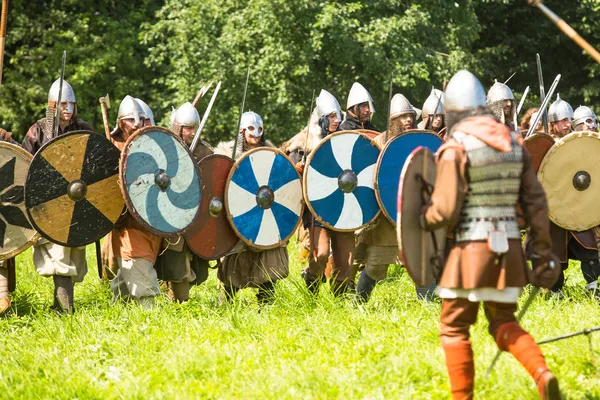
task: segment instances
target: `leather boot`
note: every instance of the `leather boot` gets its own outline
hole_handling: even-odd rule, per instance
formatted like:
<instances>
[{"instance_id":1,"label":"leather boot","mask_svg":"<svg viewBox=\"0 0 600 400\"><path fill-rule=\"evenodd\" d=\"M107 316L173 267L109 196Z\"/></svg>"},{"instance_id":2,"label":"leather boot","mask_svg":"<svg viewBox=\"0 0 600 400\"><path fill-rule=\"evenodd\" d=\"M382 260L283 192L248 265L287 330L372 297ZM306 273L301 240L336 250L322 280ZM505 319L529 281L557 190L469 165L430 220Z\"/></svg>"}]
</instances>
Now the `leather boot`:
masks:
<instances>
[{"instance_id":1,"label":"leather boot","mask_svg":"<svg viewBox=\"0 0 600 400\"><path fill-rule=\"evenodd\" d=\"M190 283L186 281L180 282L171 282L171 288L173 295L173 301L180 303L187 302L189 299Z\"/></svg>"},{"instance_id":2,"label":"leather boot","mask_svg":"<svg viewBox=\"0 0 600 400\"><path fill-rule=\"evenodd\" d=\"M473 355L470 341L459 341L457 342L444 344L443 347L445 354L446 363L449 376L451 391L453 400L468 400L473 399L474 385L474 377L475 373Z\"/></svg>"},{"instance_id":3,"label":"leather boot","mask_svg":"<svg viewBox=\"0 0 600 400\"><path fill-rule=\"evenodd\" d=\"M72 277L68 276L57 275L53 275L53 279L55 287L54 292L54 304L52 308L56 311L60 312L64 312L68 314L73 314L74 294L74 285L72 279Z\"/></svg>"},{"instance_id":4,"label":"leather boot","mask_svg":"<svg viewBox=\"0 0 600 400\"><path fill-rule=\"evenodd\" d=\"M307 269L305 269L301 271L301 275L306 285L309 290L313 295L317 295L319 291L320 285L322 281L323 280L315 276L306 268Z\"/></svg>"},{"instance_id":5,"label":"leather boot","mask_svg":"<svg viewBox=\"0 0 600 400\"><path fill-rule=\"evenodd\" d=\"M366 269L363 269L359 276L359 277L356 289L356 300L360 302L367 303L377 283L377 281L368 276Z\"/></svg>"},{"instance_id":6,"label":"leather boot","mask_svg":"<svg viewBox=\"0 0 600 400\"><path fill-rule=\"evenodd\" d=\"M332 280L330 283L330 289L332 293L335 297L341 297L345 295L347 293L351 292L352 288L351 284L345 280L343 281Z\"/></svg>"},{"instance_id":7,"label":"leather boot","mask_svg":"<svg viewBox=\"0 0 600 400\"><path fill-rule=\"evenodd\" d=\"M496 341L500 349L504 351L508 351L525 367L536 383L541 399L561 399L557 379L550 371L544 359L543 354L533 338L520 326L518 322L510 322L501 325L498 329L496 335Z\"/></svg>"}]
</instances>

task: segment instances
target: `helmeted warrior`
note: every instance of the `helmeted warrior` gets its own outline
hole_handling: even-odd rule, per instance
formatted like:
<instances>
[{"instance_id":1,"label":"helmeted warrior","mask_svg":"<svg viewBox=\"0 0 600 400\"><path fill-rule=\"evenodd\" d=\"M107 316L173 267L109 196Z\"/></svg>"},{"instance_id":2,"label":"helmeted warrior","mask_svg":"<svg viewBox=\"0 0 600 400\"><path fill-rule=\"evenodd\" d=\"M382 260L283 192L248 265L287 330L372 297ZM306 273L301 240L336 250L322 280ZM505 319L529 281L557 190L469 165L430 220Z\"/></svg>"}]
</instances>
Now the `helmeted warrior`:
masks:
<instances>
[{"instance_id":1,"label":"helmeted warrior","mask_svg":"<svg viewBox=\"0 0 600 400\"><path fill-rule=\"evenodd\" d=\"M308 267L301 272L307 286L312 293L317 293L321 282L324 280L324 273L331 253L333 253L333 262L331 274L331 289L334 294L341 295L353 286L352 265L355 240L353 232L338 232L327 229L315 219L311 212L306 208L303 215L303 227L309 231L309 246L310 250ZM336 98L326 90L321 90L316 102L316 107L313 113L318 130L317 135L309 135L309 143L306 147L307 154L311 152L322 139L339 130L341 118L341 108ZM304 142L306 138L306 129L291 139L291 143L282 145L282 150L293 147L300 147L293 144L296 142ZM297 170L302 174L304 167L304 157L295 162Z\"/></svg>"},{"instance_id":2,"label":"helmeted warrior","mask_svg":"<svg viewBox=\"0 0 600 400\"><path fill-rule=\"evenodd\" d=\"M372 98L368 91L360 83L355 82L350 90L347 101L347 112L344 120L340 126L340 130L367 130L378 131L371 122L372 115L375 113L374 103Z\"/></svg>"},{"instance_id":3,"label":"helmeted warrior","mask_svg":"<svg viewBox=\"0 0 600 400\"><path fill-rule=\"evenodd\" d=\"M507 125L511 130L515 131L517 126L516 117L516 105L514 95L511 89L506 84L496 81L487 93L487 106L494 116L501 122Z\"/></svg>"},{"instance_id":4,"label":"helmeted warrior","mask_svg":"<svg viewBox=\"0 0 600 400\"><path fill-rule=\"evenodd\" d=\"M536 118L538 114L538 108L529 108L524 114L519 127L522 133L525 134L529 131L530 125ZM538 123L536 128L533 132L538 132L543 131L541 119Z\"/></svg>"},{"instance_id":5,"label":"helmeted warrior","mask_svg":"<svg viewBox=\"0 0 600 400\"><path fill-rule=\"evenodd\" d=\"M542 399L560 399L557 380L550 371L539 348L532 337L517 322L514 315L522 288L529 283L546 287L551 286L556 278L555 258L551 251L547 205L544 191L531 167L531 155L522 147L520 136L487 114L485 92L477 78L469 72L462 70L449 81L446 92L446 113L450 138L437 152L437 176L430 204L424 211L422 222L427 231L446 226L454 233L455 244L450 248L438 289L439 296L443 299L441 315L441 341L445 354L453 399L472 399L474 389L474 364L469 332L470 326L475 323L479 308L479 303L483 301L490 332L501 350L511 352L535 380ZM529 270L522 249L515 208L519 203L531 230L533 271Z\"/></svg>"},{"instance_id":6,"label":"helmeted warrior","mask_svg":"<svg viewBox=\"0 0 600 400\"><path fill-rule=\"evenodd\" d=\"M560 138L568 134L572 131L573 110L570 104L560 98L560 94L557 94L557 100L548 108L548 120L550 124L550 134L556 138Z\"/></svg>"},{"instance_id":7,"label":"helmeted warrior","mask_svg":"<svg viewBox=\"0 0 600 400\"><path fill-rule=\"evenodd\" d=\"M423 121L420 125L423 129L432 130L437 133L440 137L445 138L445 122L444 99L444 93L440 90L436 89L432 87L431 93L424 102L422 110L422 117Z\"/></svg>"},{"instance_id":8,"label":"helmeted warrior","mask_svg":"<svg viewBox=\"0 0 600 400\"><path fill-rule=\"evenodd\" d=\"M572 125L574 131L588 131L597 132L598 126L597 118L595 114L589 107L585 106L580 106L573 112L573 120Z\"/></svg>"},{"instance_id":9,"label":"helmeted warrior","mask_svg":"<svg viewBox=\"0 0 600 400\"><path fill-rule=\"evenodd\" d=\"M209 263L192 252L184 239L180 237L176 241L163 239L162 248L155 265L159 279L170 283L170 286L175 302L188 302L191 285L201 285L208 277ZM191 146L195 134L200 124L200 118L198 112L192 104L187 101L174 112L171 124L172 131L181 137L187 145Z\"/></svg>"},{"instance_id":10,"label":"helmeted warrior","mask_svg":"<svg viewBox=\"0 0 600 400\"><path fill-rule=\"evenodd\" d=\"M154 297L160 295L160 290L156 271L153 266L160 248L161 238L146 231L128 212L116 228L108 235L104 242L103 254L109 270L113 271L118 270L110 285L113 296L113 302L120 298L133 299L145 307L151 307L154 301ZM145 114L140 103L128 95L121 102L119 107L116 126L111 135L111 140L118 149L122 151L128 138L145 125Z\"/></svg>"},{"instance_id":11,"label":"helmeted warrior","mask_svg":"<svg viewBox=\"0 0 600 400\"><path fill-rule=\"evenodd\" d=\"M390 106L390 131L388 137L390 139L406 131L417 127L417 111L406 97L400 93L393 96ZM383 147L385 144L385 134L381 134L375 140Z\"/></svg>"},{"instance_id":12,"label":"helmeted warrior","mask_svg":"<svg viewBox=\"0 0 600 400\"><path fill-rule=\"evenodd\" d=\"M286 248L287 242L273 249L261 250L245 245L241 240L230 253L222 259L218 268L218 278L223 283L222 301L230 300L239 289L250 287L258 288L257 300L262 304L272 301L275 289L276 281L286 278L289 273L289 266L288 253ZM242 114L238 135L238 143L236 153L236 160L246 152L261 147L276 147L266 139L262 119L257 113L250 111ZM221 142L215 149L215 153L232 157L233 153L235 140L227 142Z\"/></svg>"},{"instance_id":13,"label":"helmeted warrior","mask_svg":"<svg viewBox=\"0 0 600 400\"><path fill-rule=\"evenodd\" d=\"M144 117L144 126L155 126L156 124L155 125L154 115L151 109L146 102L139 98L135 98L135 99L141 107Z\"/></svg>"},{"instance_id":14,"label":"helmeted warrior","mask_svg":"<svg viewBox=\"0 0 600 400\"><path fill-rule=\"evenodd\" d=\"M33 260L39 274L43 276L52 276L55 285L53 310L71 312L73 308L74 282L82 282L87 272L87 266L85 254L85 247L74 248L64 247L50 242L42 238L33 247ZM46 143L54 137L53 127L58 123L58 135L79 130L94 131L88 123L77 118L78 108L74 91L70 84L63 80L60 106L57 104L60 86L60 79L54 82L49 90L46 117L39 120L31 126L24 139L22 147L33 155ZM56 115L57 107L60 107L60 117L56 122Z\"/></svg>"}]
</instances>

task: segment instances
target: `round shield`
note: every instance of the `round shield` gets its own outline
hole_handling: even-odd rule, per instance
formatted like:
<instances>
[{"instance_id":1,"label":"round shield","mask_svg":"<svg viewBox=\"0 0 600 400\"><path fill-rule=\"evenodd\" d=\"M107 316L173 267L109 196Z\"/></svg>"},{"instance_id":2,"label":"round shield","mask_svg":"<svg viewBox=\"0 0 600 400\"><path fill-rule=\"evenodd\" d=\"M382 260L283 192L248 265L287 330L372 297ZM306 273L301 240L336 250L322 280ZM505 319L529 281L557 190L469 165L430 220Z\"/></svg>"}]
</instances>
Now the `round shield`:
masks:
<instances>
[{"instance_id":1,"label":"round shield","mask_svg":"<svg viewBox=\"0 0 600 400\"><path fill-rule=\"evenodd\" d=\"M225 192L225 203L227 215L236 234L247 244L258 249L268 249L278 247L288 240L296 230L300 222L303 209L302 186L297 172L289 158L280 151L272 148L261 147L245 153L234 165L228 177Z\"/></svg>"},{"instance_id":2,"label":"round shield","mask_svg":"<svg viewBox=\"0 0 600 400\"><path fill-rule=\"evenodd\" d=\"M197 163L203 159L205 157L214 153L214 151L211 145L204 141L205 140L200 139L200 141L198 142L193 154L194 158L196 162Z\"/></svg>"},{"instance_id":3,"label":"round shield","mask_svg":"<svg viewBox=\"0 0 600 400\"><path fill-rule=\"evenodd\" d=\"M433 153L427 148L419 147L410 154L405 163L400 177L397 201L397 231L400 256L402 263L413 280L419 286L429 286L439 281L443 267L443 260L446 232L446 227L433 231L427 231L421 227L420 219L423 206L429 202L436 177L436 166Z\"/></svg>"},{"instance_id":4,"label":"round shield","mask_svg":"<svg viewBox=\"0 0 600 400\"><path fill-rule=\"evenodd\" d=\"M321 141L308 157L304 172L304 196L311 212L319 222L328 228L337 231L354 231L369 224L378 216L379 212L374 190L374 172L379 150L373 141L365 134L354 131L342 131L330 135Z\"/></svg>"},{"instance_id":5,"label":"round shield","mask_svg":"<svg viewBox=\"0 0 600 400\"><path fill-rule=\"evenodd\" d=\"M199 256L205 259L217 259L227 254L239 240L228 220L224 207L224 196L227 179L234 163L232 159L223 155L209 155L197 163L202 184L202 200L198 218L186 232L184 236L191 250Z\"/></svg>"},{"instance_id":6,"label":"round shield","mask_svg":"<svg viewBox=\"0 0 600 400\"><path fill-rule=\"evenodd\" d=\"M532 166L533 170L537 173L544 157L550 148L554 145L555 141L551 136L543 133L532 135L524 140L524 146L532 156Z\"/></svg>"},{"instance_id":7,"label":"round shield","mask_svg":"<svg viewBox=\"0 0 600 400\"><path fill-rule=\"evenodd\" d=\"M19 254L31 246L38 236L26 216L26 210L24 202L24 186L32 156L19 146L1 141L0 147L0 260L6 260Z\"/></svg>"},{"instance_id":8,"label":"round shield","mask_svg":"<svg viewBox=\"0 0 600 400\"><path fill-rule=\"evenodd\" d=\"M593 132L574 132L556 141L556 142L543 159L538 174L538 178L546 193L549 210L549 218L557 225L565 229L575 231L583 231L600 225L600 209L597 204L600 191L600 160L598 156L600 152L600 134Z\"/></svg>"},{"instance_id":9,"label":"round shield","mask_svg":"<svg viewBox=\"0 0 600 400\"><path fill-rule=\"evenodd\" d=\"M396 224L397 212L398 184L403 167L406 160L413 150L421 146L429 149L435 154L443 142L441 138L433 132L425 130L421 131L413 131L391 138L383 149L379 156L375 172L375 190L378 202L384 215L394 225Z\"/></svg>"},{"instance_id":10,"label":"round shield","mask_svg":"<svg viewBox=\"0 0 600 400\"><path fill-rule=\"evenodd\" d=\"M167 129L156 127L147 127L138 131L127 140L121 155L120 168L123 195L128 209L135 219L153 234L163 237L175 237L182 234L196 218L200 210L201 190L201 183L195 163L189 150L183 141Z\"/></svg>"},{"instance_id":11,"label":"round shield","mask_svg":"<svg viewBox=\"0 0 600 400\"><path fill-rule=\"evenodd\" d=\"M380 136L380 132L375 131L367 129L359 129L352 132L357 132L362 133L366 135L371 139L375 139L379 134Z\"/></svg>"},{"instance_id":12,"label":"round shield","mask_svg":"<svg viewBox=\"0 0 600 400\"><path fill-rule=\"evenodd\" d=\"M124 210L124 204L118 181L119 150L102 135L91 131L77 131L62 135L48 142L36 153L30 165L25 187L25 203L30 221L35 229L44 237L50 241L68 247L84 246L100 239L111 231Z\"/></svg>"}]
</instances>

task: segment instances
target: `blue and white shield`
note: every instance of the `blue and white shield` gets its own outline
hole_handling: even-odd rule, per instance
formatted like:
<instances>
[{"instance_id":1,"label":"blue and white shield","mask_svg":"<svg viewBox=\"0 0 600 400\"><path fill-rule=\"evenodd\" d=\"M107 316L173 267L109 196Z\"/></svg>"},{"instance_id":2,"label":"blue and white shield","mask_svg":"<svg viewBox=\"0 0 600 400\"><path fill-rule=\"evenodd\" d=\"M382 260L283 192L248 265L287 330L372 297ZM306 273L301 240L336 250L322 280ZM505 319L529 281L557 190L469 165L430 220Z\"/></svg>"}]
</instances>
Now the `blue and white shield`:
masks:
<instances>
[{"instance_id":1,"label":"blue and white shield","mask_svg":"<svg viewBox=\"0 0 600 400\"><path fill-rule=\"evenodd\" d=\"M377 165L375 178L376 182L376 190L377 200L383 213L390 222L395 225L397 220L397 212L398 184L402 170L407 159L412 152L420 146L428 149L435 153L443 142L439 136L430 131L411 131L390 139L381 152Z\"/></svg>"},{"instance_id":2,"label":"blue and white shield","mask_svg":"<svg viewBox=\"0 0 600 400\"><path fill-rule=\"evenodd\" d=\"M247 152L234 165L229 176L225 190L225 204L228 217L237 235L248 245L254 248L263 250L281 246L291 237L296 230L300 222L303 209L302 188L300 178L290 159L279 150L272 148L263 147Z\"/></svg>"},{"instance_id":3,"label":"blue and white shield","mask_svg":"<svg viewBox=\"0 0 600 400\"><path fill-rule=\"evenodd\" d=\"M201 184L196 165L190 152L184 142L168 130L157 127L148 127L142 129L129 138L122 152L120 170L123 191L127 206L133 217L152 233L164 237L174 237L183 233L194 221L198 215L201 196Z\"/></svg>"},{"instance_id":4,"label":"blue and white shield","mask_svg":"<svg viewBox=\"0 0 600 400\"><path fill-rule=\"evenodd\" d=\"M304 173L304 193L308 207L317 220L328 228L337 231L354 231L369 224L377 217L379 210L374 189L374 179L376 162L379 155L379 150L374 143L367 135L354 131L342 131L330 135L323 139L308 158Z\"/></svg>"}]
</instances>

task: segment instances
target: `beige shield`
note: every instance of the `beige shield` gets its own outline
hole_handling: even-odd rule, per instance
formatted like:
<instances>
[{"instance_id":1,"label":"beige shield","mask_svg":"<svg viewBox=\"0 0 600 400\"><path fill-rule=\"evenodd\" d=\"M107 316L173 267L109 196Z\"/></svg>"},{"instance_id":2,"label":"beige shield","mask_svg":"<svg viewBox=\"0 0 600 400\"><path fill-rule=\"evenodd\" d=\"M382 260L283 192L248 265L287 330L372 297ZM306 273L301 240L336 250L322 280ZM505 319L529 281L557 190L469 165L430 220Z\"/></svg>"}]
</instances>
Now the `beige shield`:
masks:
<instances>
[{"instance_id":1,"label":"beige shield","mask_svg":"<svg viewBox=\"0 0 600 400\"><path fill-rule=\"evenodd\" d=\"M582 131L584 132L574 132L558 140L543 159L538 172L538 178L545 190L549 208L549 218L557 225L568 230L577 231L583 231L600 225L600 207L598 207L598 199L600 195L600 134L592 132Z\"/></svg>"}]
</instances>

